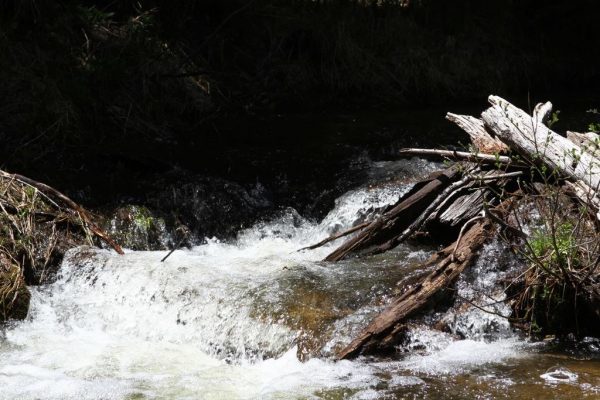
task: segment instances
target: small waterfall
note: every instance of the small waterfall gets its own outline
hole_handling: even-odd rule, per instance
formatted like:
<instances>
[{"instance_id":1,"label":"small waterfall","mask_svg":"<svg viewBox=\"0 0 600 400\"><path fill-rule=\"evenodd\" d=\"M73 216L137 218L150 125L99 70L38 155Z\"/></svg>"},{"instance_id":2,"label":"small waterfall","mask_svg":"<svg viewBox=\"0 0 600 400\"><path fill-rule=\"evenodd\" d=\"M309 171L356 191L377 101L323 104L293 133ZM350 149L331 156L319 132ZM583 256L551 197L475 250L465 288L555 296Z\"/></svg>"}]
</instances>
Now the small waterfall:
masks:
<instances>
[{"instance_id":1,"label":"small waterfall","mask_svg":"<svg viewBox=\"0 0 600 400\"><path fill-rule=\"evenodd\" d=\"M458 302L444 314L426 317L446 322L448 333L417 325L410 329L406 345L398 350L407 356L394 361L360 359L355 361L331 362L331 354L350 341L391 298L397 281L414 271L433 250L403 245L391 252L365 259L353 259L333 264L319 262L335 244L311 251L296 251L377 213L407 190L410 186L386 185L362 188L347 193L338 199L333 210L319 223L308 221L292 209L282 211L278 217L240 232L236 241L224 244L213 238L190 250L178 250L162 264L165 252L128 252L122 257L105 250L81 248L71 250L65 257L57 283L34 289L29 319L4 327L0 337L0 399L162 399L377 398L391 398L428 389L433 394L438 386L424 381L427 376L451 376L505 360L523 358L530 345L518 338L502 318ZM490 243L476 266L457 283L459 296L500 315L508 313L495 282L512 271L510 261L499 263L505 253L500 243ZM305 351L315 355L306 362L299 362L297 355Z\"/></svg>"}]
</instances>

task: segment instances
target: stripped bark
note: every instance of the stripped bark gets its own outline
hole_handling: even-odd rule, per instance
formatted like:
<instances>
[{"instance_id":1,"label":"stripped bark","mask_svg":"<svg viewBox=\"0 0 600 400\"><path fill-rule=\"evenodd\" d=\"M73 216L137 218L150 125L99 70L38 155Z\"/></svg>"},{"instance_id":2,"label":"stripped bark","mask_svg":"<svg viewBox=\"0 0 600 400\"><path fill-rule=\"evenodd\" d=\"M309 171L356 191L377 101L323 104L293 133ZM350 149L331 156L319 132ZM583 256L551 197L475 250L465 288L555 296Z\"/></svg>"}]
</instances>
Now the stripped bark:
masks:
<instances>
[{"instance_id":1,"label":"stripped bark","mask_svg":"<svg viewBox=\"0 0 600 400\"><path fill-rule=\"evenodd\" d=\"M402 295L393 301L383 312L373 319L370 323L350 344L337 354L337 359L350 359L362 354L372 353L387 344L395 342L394 337L400 332L403 321L421 310L436 294L450 286L456 279L474 260L480 248L491 234L493 225L486 219L479 219L465 232L461 239L436 254L425 263L424 267L435 265L436 267L422 282L409 289Z\"/></svg>"},{"instance_id":2,"label":"stripped bark","mask_svg":"<svg viewBox=\"0 0 600 400\"><path fill-rule=\"evenodd\" d=\"M600 157L600 135L594 132L580 133L571 131L567 131L566 135L568 140L581 147L586 151L596 157Z\"/></svg>"}]
</instances>

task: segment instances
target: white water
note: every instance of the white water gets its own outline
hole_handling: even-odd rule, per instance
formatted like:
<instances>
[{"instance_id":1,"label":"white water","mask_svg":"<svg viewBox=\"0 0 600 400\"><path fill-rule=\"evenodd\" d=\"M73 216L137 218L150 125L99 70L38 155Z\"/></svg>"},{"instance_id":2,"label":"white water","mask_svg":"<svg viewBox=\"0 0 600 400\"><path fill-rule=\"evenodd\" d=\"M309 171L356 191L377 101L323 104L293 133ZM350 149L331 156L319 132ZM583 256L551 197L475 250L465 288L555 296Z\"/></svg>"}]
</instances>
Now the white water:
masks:
<instances>
[{"instance_id":1,"label":"white water","mask_svg":"<svg viewBox=\"0 0 600 400\"><path fill-rule=\"evenodd\" d=\"M377 299L388 294L395 275L389 276L388 257L395 257L397 262L419 262L427 253L403 247L386 258L326 265L317 261L331 251L331 247L297 253L297 249L317 241L379 207L394 202L402 192L385 187L371 190L363 189L344 194L321 224L310 223L290 209L275 220L242 232L236 242L228 244L212 240L189 251L177 251L164 263L159 262L165 252L129 252L123 257L99 250L75 249L65 258L59 279L55 284L34 290L29 319L6 328L0 338L0 399L228 399L311 398L335 389L339 398L373 398L383 396L399 387L424 384L418 376L467 372L472 368L521 356L525 344L507 335L496 341L484 341L476 328L470 340L454 341L449 335L422 329L414 329L412 343L420 345L421 350L400 361L389 362L347 361L334 363L325 357L302 363L296 358L296 342L301 332L286 311L295 306L298 290L317 295L316 310L325 304L341 316L336 321L324 321L321 333L326 337L322 352L329 355L339 345L346 344L382 306Z\"/></svg>"}]
</instances>

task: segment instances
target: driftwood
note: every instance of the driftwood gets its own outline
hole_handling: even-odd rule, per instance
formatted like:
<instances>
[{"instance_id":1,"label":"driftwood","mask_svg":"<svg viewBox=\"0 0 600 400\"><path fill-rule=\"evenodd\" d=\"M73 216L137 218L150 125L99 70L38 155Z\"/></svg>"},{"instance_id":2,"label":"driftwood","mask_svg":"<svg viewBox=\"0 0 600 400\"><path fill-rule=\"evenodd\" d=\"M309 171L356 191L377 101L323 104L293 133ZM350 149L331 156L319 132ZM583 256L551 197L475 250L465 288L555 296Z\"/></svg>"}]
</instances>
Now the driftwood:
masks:
<instances>
[{"instance_id":1,"label":"driftwood","mask_svg":"<svg viewBox=\"0 0 600 400\"><path fill-rule=\"evenodd\" d=\"M479 189L475 187L487 181L510 178L521 175L520 171L509 173L480 173L479 168L473 168L462 173L463 177L448 185L434 179L415 193L403 197L393 209L368 225L362 232L339 247L324 260L327 261L337 261L351 254L373 255L382 253L394 248L417 232L427 223L431 223L435 220L449 227L455 227L478 214L482 211L484 201L489 200L489 187ZM445 176L459 177L448 169ZM462 194L464 189L471 189L471 193ZM310 248L318 247L319 243Z\"/></svg>"},{"instance_id":2,"label":"driftwood","mask_svg":"<svg viewBox=\"0 0 600 400\"><path fill-rule=\"evenodd\" d=\"M538 166L538 175L551 174L559 179L551 181L563 185L562 189L587 207L588 213L600 228L600 139L593 133L581 134L569 133L567 139L550 130L544 123L552 111L551 103L541 103L536 106L531 116L497 96L489 96L491 107L482 113L482 119L449 113L446 118L462 127L469 135L476 152L470 153L431 149L405 149L399 153L443 157L472 162L457 164L437 175L419 183L391 209L329 255L325 261L337 261L351 254L372 254L387 251L417 232L437 230L437 226L454 227L462 226L454 243L435 255L423 265L424 269L434 266L434 270L399 296L380 314L345 348L336 355L340 360L391 348L406 329L406 319L422 311L426 305L434 303L437 294L449 287L477 256L477 251L491 234L494 224L512 236L526 239L526 234L505 221L507 208L513 203L510 190L516 190L520 185L510 185L511 181L524 175L519 166ZM516 157L500 156L500 152L519 153L520 159L517 163ZM498 207L492 208L500 199L507 199ZM532 179L535 174L525 178Z\"/></svg>"},{"instance_id":3,"label":"driftwood","mask_svg":"<svg viewBox=\"0 0 600 400\"><path fill-rule=\"evenodd\" d=\"M371 222L365 222L358 225L352 227L342 232L334 234L323 240L315 244L296 250L299 252L306 250L312 250L320 247L330 242L349 235L355 232L368 226Z\"/></svg>"},{"instance_id":4,"label":"driftwood","mask_svg":"<svg viewBox=\"0 0 600 400\"><path fill-rule=\"evenodd\" d=\"M57 190L45 184L19 174L13 174L0 170L0 176L9 179L13 179L26 184L38 190L45 195L63 204L69 211L77 213L77 214L81 220L90 231L114 249L118 254L125 254L119 244L114 241L108 234L92 221L90 215L85 209L68 197Z\"/></svg>"},{"instance_id":5,"label":"driftwood","mask_svg":"<svg viewBox=\"0 0 600 400\"><path fill-rule=\"evenodd\" d=\"M324 261L338 261L352 253L356 253L367 248L382 245L403 232L412 222L415 215L419 215L426 209L428 204L432 201L460 174L459 166L453 166L440 173L434 174L417 184L405 195L398 201L394 207L372 222L358 234L343 244L325 258Z\"/></svg>"},{"instance_id":6,"label":"driftwood","mask_svg":"<svg viewBox=\"0 0 600 400\"><path fill-rule=\"evenodd\" d=\"M420 310L436 294L450 285L475 258L478 250L492 233L492 224L485 220L479 220L464 233L461 240L447 247L435 255L425 263L424 267L435 265L435 269L420 283L411 288L395 300L380 314L345 348L337 354L337 359L346 359L353 358L362 353L366 354L381 348L383 343L385 347L395 342L394 338L399 332L399 328L404 320Z\"/></svg>"},{"instance_id":7,"label":"driftwood","mask_svg":"<svg viewBox=\"0 0 600 400\"><path fill-rule=\"evenodd\" d=\"M600 156L600 135L594 132L580 133L571 131L567 131L566 134L567 139L586 150L588 152L593 154L597 157Z\"/></svg>"},{"instance_id":8,"label":"driftwood","mask_svg":"<svg viewBox=\"0 0 600 400\"><path fill-rule=\"evenodd\" d=\"M488 132L482 120L469 116L447 113L446 119L455 123L469 135L473 146L480 152L492 154L497 153L504 153L508 151L508 147L501 141L497 138L491 136Z\"/></svg>"},{"instance_id":9,"label":"driftwood","mask_svg":"<svg viewBox=\"0 0 600 400\"><path fill-rule=\"evenodd\" d=\"M489 102L493 105L482 113L482 118L486 125L503 141L531 161L541 163L567 177L581 181L594 190L600 189L600 158L595 157L576 144L554 132L541 123L539 118L531 117L522 110L514 106L502 98L495 96L489 96ZM538 108L547 109L551 107L551 103L547 103Z\"/></svg>"},{"instance_id":10,"label":"driftwood","mask_svg":"<svg viewBox=\"0 0 600 400\"><path fill-rule=\"evenodd\" d=\"M411 148L402 149L397 153L400 155L412 155L431 156L440 157L457 160L461 160L473 162L477 162L507 165L511 163L510 157L491 154L465 152L450 150L427 149Z\"/></svg>"}]
</instances>

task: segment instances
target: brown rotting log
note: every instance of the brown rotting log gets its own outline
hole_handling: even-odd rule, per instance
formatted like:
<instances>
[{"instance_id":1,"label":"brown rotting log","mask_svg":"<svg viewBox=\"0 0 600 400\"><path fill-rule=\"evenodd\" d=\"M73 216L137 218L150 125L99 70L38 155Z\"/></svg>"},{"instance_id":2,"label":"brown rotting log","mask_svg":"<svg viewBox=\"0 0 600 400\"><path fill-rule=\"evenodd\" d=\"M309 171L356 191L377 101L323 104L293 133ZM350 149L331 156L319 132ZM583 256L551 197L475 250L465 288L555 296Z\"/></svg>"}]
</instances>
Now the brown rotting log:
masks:
<instances>
[{"instance_id":1,"label":"brown rotting log","mask_svg":"<svg viewBox=\"0 0 600 400\"><path fill-rule=\"evenodd\" d=\"M425 263L424 267L435 265L435 269L421 282L408 290L389 305L384 311L374 318L364 330L347 346L337 354L337 359L346 359L353 358L361 354L366 354L378 349L381 343L389 343L394 342L394 336L405 319L422 309L435 294L450 286L456 279L474 260L480 248L491 234L493 225L486 219L479 219L463 234L461 240L452 244L433 256Z\"/></svg>"},{"instance_id":2,"label":"brown rotting log","mask_svg":"<svg viewBox=\"0 0 600 400\"><path fill-rule=\"evenodd\" d=\"M417 183L413 189L406 194L389 210L372 222L354 237L347 241L326 257L323 261L338 261L353 253L385 243L403 232L414 220L415 215L420 215L435 198L460 174L460 167L455 165L439 173L433 174L423 181Z\"/></svg>"}]
</instances>

